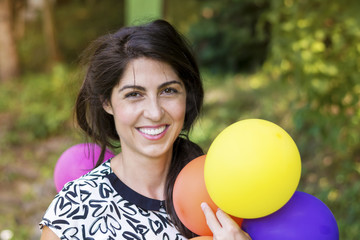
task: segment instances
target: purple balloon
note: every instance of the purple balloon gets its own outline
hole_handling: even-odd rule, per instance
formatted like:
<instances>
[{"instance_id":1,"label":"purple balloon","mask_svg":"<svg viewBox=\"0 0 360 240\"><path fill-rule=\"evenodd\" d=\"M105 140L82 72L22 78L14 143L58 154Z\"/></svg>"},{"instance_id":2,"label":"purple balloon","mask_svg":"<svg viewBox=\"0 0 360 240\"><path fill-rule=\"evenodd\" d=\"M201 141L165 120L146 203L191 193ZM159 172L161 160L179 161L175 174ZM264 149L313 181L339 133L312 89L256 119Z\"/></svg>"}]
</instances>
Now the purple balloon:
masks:
<instances>
[{"instance_id":1,"label":"purple balloon","mask_svg":"<svg viewBox=\"0 0 360 240\"><path fill-rule=\"evenodd\" d=\"M82 143L73 146L69 148L61 155L56 164L54 171L54 179L56 190L59 192L67 182L74 180L78 178L87 173L93 169L101 152L101 148L97 145L92 143ZM114 156L114 154L108 150L105 152L104 161L105 161Z\"/></svg>"},{"instance_id":2,"label":"purple balloon","mask_svg":"<svg viewBox=\"0 0 360 240\"><path fill-rule=\"evenodd\" d=\"M331 211L322 201L311 195L304 192L296 191L290 200L280 209L274 213L264 217L255 219L244 219L242 226L243 229L251 236L252 240L339 240L339 229L335 218Z\"/></svg>"}]
</instances>

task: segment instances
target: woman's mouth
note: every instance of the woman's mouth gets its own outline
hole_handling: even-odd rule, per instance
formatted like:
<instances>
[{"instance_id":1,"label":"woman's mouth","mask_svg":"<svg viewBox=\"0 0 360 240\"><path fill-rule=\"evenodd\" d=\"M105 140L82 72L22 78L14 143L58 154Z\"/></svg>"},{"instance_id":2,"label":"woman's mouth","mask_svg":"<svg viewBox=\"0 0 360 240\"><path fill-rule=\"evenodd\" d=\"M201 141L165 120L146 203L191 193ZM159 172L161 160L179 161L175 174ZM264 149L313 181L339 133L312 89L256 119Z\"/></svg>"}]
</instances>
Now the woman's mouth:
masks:
<instances>
[{"instance_id":1,"label":"woman's mouth","mask_svg":"<svg viewBox=\"0 0 360 240\"><path fill-rule=\"evenodd\" d=\"M143 127L137 128L137 129L141 134L147 138L152 140L160 138L165 134L167 129L168 129L169 125L161 125L163 126L153 127Z\"/></svg>"}]
</instances>

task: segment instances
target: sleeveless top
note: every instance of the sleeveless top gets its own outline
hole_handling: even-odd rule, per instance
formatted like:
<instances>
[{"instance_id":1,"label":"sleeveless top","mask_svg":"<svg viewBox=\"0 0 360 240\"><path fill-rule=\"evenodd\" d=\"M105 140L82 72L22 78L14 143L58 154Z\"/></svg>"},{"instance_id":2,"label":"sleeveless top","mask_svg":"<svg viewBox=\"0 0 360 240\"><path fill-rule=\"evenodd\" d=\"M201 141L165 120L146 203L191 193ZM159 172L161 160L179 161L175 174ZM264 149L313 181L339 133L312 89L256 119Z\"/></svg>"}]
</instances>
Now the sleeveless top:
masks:
<instances>
[{"instance_id":1,"label":"sleeveless top","mask_svg":"<svg viewBox=\"0 0 360 240\"><path fill-rule=\"evenodd\" d=\"M61 239L79 239L90 240L130 239L135 240L139 239L180 240L187 239L180 234L171 221L169 216L166 211L164 201L148 198L136 192L127 186L115 175L110 166L110 159L92 171L78 179L68 183L64 187L55 197L48 208L40 224L41 229L46 225Z\"/></svg>"}]
</instances>

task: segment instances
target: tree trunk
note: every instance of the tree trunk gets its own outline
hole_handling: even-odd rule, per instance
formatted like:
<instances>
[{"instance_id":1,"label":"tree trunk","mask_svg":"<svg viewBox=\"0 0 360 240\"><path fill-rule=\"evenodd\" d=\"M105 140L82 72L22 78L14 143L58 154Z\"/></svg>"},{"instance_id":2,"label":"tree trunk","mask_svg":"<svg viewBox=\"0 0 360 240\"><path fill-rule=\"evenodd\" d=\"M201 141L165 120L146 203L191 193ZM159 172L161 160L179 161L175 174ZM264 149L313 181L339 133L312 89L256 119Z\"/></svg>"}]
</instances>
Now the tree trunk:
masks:
<instances>
[{"instance_id":1,"label":"tree trunk","mask_svg":"<svg viewBox=\"0 0 360 240\"><path fill-rule=\"evenodd\" d=\"M0 0L0 81L2 82L7 81L18 76L20 71L19 70L19 62L14 35L14 29L12 26L11 5L11 0Z\"/></svg>"},{"instance_id":2,"label":"tree trunk","mask_svg":"<svg viewBox=\"0 0 360 240\"><path fill-rule=\"evenodd\" d=\"M46 43L49 56L49 62L52 66L53 65L57 62L59 62L61 58L56 37L56 31L54 21L53 11L53 7L51 1L49 0L43 0L43 25L45 37L45 41Z\"/></svg>"}]
</instances>

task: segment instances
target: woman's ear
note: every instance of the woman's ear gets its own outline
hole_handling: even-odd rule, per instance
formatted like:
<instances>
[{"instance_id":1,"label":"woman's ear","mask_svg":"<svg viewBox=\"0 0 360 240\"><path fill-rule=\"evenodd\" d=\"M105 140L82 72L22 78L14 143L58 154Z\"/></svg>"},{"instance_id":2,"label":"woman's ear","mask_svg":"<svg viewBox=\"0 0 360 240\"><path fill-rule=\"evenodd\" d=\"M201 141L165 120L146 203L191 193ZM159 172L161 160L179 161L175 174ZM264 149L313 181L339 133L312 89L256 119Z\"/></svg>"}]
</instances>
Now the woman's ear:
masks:
<instances>
[{"instance_id":1,"label":"woman's ear","mask_svg":"<svg viewBox=\"0 0 360 240\"><path fill-rule=\"evenodd\" d=\"M113 109L110 102L108 100L104 100L102 106L103 104L103 109L108 113L112 115L113 115Z\"/></svg>"}]
</instances>

